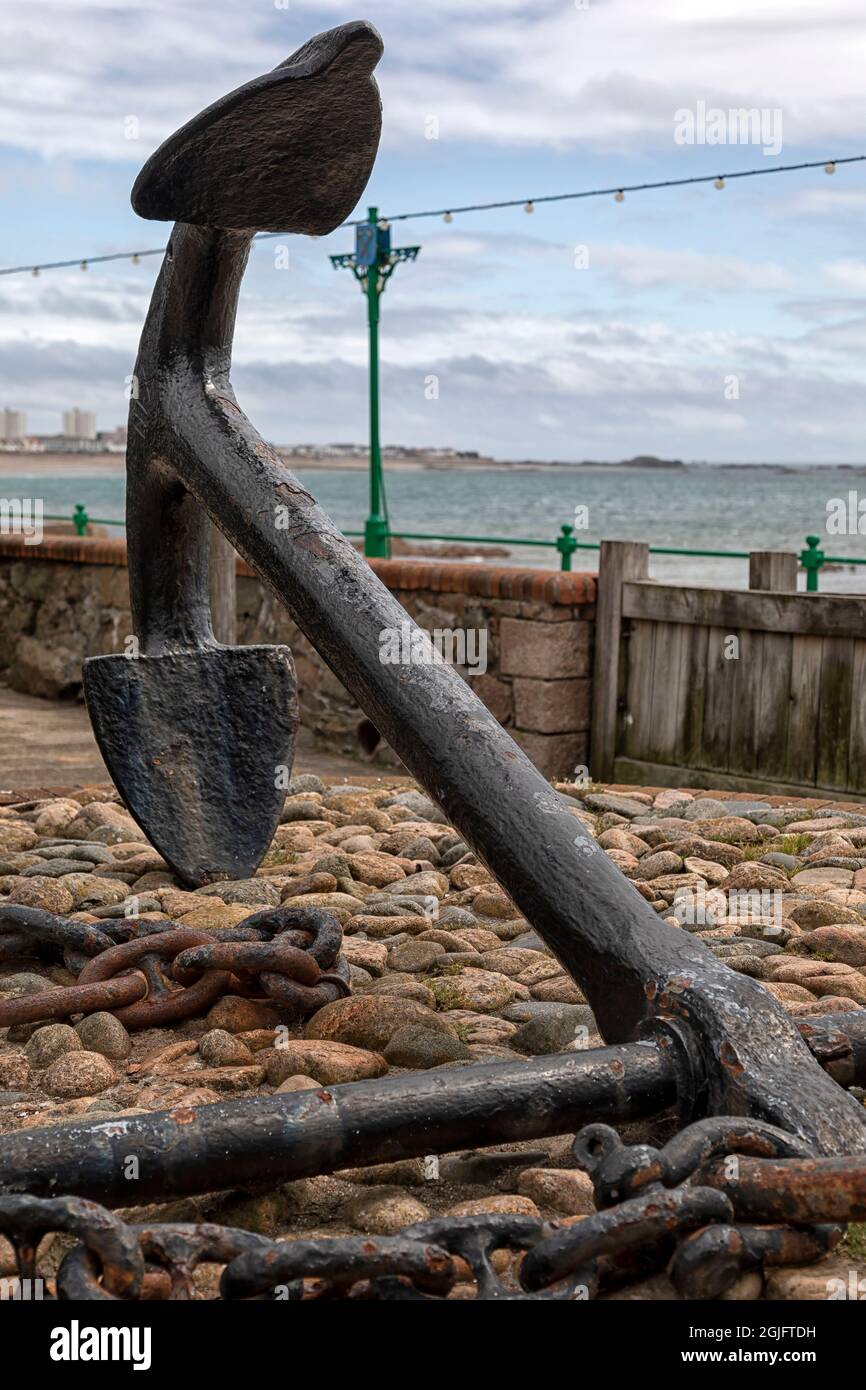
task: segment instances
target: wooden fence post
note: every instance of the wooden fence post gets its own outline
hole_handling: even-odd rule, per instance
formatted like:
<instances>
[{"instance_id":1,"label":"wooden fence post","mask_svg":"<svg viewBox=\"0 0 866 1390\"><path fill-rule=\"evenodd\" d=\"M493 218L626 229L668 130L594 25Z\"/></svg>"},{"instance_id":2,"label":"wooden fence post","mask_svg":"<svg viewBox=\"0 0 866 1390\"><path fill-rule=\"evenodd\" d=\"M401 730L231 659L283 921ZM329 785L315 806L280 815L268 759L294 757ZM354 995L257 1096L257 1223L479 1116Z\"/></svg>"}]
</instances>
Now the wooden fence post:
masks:
<instances>
[{"instance_id":1,"label":"wooden fence post","mask_svg":"<svg viewBox=\"0 0 866 1390\"><path fill-rule=\"evenodd\" d=\"M232 545L217 527L212 526L209 559L209 587L212 628L217 641L225 645L234 645L236 641L236 554Z\"/></svg>"},{"instance_id":2,"label":"wooden fence post","mask_svg":"<svg viewBox=\"0 0 866 1390\"><path fill-rule=\"evenodd\" d=\"M798 557L794 554L780 551L750 552L749 561L749 589L753 591L797 592Z\"/></svg>"},{"instance_id":3,"label":"wooden fence post","mask_svg":"<svg viewBox=\"0 0 866 1390\"><path fill-rule=\"evenodd\" d=\"M608 781L612 778L616 747L622 629L622 583L648 579L649 549L647 544L635 542L603 541L601 545L597 589L593 676L593 708L591 732L590 764L593 781Z\"/></svg>"}]
</instances>

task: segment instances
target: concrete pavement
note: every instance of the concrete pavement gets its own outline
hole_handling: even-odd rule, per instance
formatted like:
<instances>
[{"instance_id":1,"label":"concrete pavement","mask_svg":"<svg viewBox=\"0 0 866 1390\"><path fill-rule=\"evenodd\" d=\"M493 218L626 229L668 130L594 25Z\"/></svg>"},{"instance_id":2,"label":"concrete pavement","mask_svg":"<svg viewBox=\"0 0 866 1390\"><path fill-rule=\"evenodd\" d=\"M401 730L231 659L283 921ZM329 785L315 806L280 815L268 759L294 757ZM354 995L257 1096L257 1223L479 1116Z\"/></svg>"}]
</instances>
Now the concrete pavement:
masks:
<instances>
[{"instance_id":1,"label":"concrete pavement","mask_svg":"<svg viewBox=\"0 0 866 1390\"><path fill-rule=\"evenodd\" d=\"M94 739L84 705L78 702L57 702L34 697L0 686L0 793L17 788L55 788L102 783L110 780ZM324 777L350 780L354 777L368 778L373 770L367 764L333 753L314 750L311 731L302 728L299 733L294 769L295 773L310 772Z\"/></svg>"}]
</instances>

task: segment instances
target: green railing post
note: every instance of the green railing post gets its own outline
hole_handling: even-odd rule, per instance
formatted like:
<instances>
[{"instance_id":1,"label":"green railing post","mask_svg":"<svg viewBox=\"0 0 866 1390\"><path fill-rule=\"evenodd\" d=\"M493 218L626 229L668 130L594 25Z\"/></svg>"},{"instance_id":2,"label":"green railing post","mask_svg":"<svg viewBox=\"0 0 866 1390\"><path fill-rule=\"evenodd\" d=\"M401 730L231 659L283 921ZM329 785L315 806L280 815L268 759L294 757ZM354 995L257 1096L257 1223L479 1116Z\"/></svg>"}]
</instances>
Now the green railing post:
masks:
<instances>
[{"instance_id":1,"label":"green railing post","mask_svg":"<svg viewBox=\"0 0 866 1390\"><path fill-rule=\"evenodd\" d=\"M72 519L77 536L86 536L89 519L87 512L84 505L79 503L75 505L75 510Z\"/></svg>"},{"instance_id":2,"label":"green railing post","mask_svg":"<svg viewBox=\"0 0 866 1390\"><path fill-rule=\"evenodd\" d=\"M806 536L806 542L807 548L800 553L800 563L806 574L806 591L811 593L818 592L819 586L819 572L825 561L824 552L818 549L820 538L816 536Z\"/></svg>"},{"instance_id":3,"label":"green railing post","mask_svg":"<svg viewBox=\"0 0 866 1390\"><path fill-rule=\"evenodd\" d=\"M555 540L555 545L560 554L561 560L561 572L570 572L572 568L572 556L579 547L579 543L574 534L574 526L569 524L562 524L561 529L561 535Z\"/></svg>"},{"instance_id":4,"label":"green railing post","mask_svg":"<svg viewBox=\"0 0 866 1390\"><path fill-rule=\"evenodd\" d=\"M360 285L367 301L369 345L370 487L370 509L364 531L364 554L369 557L388 557L390 553L390 529L380 442L379 345L380 298L397 264L417 259L421 247L391 247L391 226L384 220L380 221L377 208L369 207L367 221L356 224L356 249L354 253L330 256L333 268L349 268Z\"/></svg>"},{"instance_id":5,"label":"green railing post","mask_svg":"<svg viewBox=\"0 0 866 1390\"><path fill-rule=\"evenodd\" d=\"M364 554L369 557L388 557L390 552L387 509L380 443L379 402L379 300L384 284L380 281L379 254L377 249L375 263L369 267L366 278L366 292L368 311L369 349L370 494L370 511L365 524ZM375 239L378 232L378 212L374 206L368 209L368 219L373 229L372 234Z\"/></svg>"}]
</instances>

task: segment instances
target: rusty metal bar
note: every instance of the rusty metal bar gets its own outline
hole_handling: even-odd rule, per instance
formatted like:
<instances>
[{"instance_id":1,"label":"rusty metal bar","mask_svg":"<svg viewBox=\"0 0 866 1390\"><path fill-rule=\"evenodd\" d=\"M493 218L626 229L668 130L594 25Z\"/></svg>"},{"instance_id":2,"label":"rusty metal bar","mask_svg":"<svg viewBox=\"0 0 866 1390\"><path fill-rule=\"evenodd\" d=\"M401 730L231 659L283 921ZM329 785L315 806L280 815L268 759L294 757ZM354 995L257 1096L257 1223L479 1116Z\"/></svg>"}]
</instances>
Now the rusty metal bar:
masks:
<instances>
[{"instance_id":1,"label":"rusty metal bar","mask_svg":"<svg viewBox=\"0 0 866 1390\"><path fill-rule=\"evenodd\" d=\"M469 1144L481 1146L573 1132L592 1119L632 1120L656 1114L676 1104L681 1069L674 1047L660 1043L608 1048L512 1063L496 1063L340 1085L330 1088L128 1117L17 1132L6 1137L0 1147L0 1192L51 1196L72 1193L112 1206L214 1190L245 1183L281 1182L350 1167L453 1151ZM132 1184L125 1176L130 1158L138 1159L138 1179Z\"/></svg>"}]
</instances>

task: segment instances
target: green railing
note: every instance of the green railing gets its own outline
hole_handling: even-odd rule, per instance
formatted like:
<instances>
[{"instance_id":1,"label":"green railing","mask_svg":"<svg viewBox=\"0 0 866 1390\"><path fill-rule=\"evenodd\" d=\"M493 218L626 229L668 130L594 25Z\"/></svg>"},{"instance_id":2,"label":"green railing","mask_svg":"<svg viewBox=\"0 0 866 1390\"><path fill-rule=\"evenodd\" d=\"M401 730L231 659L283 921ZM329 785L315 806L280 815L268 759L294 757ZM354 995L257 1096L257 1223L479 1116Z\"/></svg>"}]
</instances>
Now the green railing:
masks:
<instances>
[{"instance_id":1,"label":"green railing","mask_svg":"<svg viewBox=\"0 0 866 1390\"><path fill-rule=\"evenodd\" d=\"M556 539L483 536L387 531L387 539L533 547L555 549L559 554L561 572L572 572L572 557L580 550L599 551L600 543L578 540L573 525L563 524ZM820 570L827 564L866 565L866 558L826 555L820 548L820 537L812 535L806 537L806 548L800 552L799 562L806 575L806 592L818 592ZM650 555L749 560L749 552L662 547L649 546ZM72 522L77 535L86 536L88 524L124 527L125 522L114 519L90 517L83 504L76 504L73 516L45 515L45 520ZM349 538L364 538L364 531L348 530L343 533Z\"/></svg>"},{"instance_id":2,"label":"green railing","mask_svg":"<svg viewBox=\"0 0 866 1390\"><path fill-rule=\"evenodd\" d=\"M123 527L126 525L124 520L91 517L83 504L76 504L72 515L50 514L44 514L43 520L66 522L72 524L78 536L86 536L88 525L92 524Z\"/></svg>"}]
</instances>

